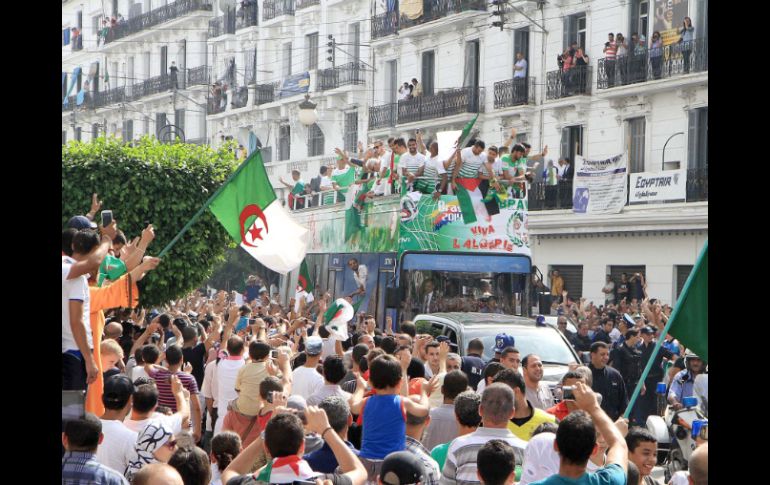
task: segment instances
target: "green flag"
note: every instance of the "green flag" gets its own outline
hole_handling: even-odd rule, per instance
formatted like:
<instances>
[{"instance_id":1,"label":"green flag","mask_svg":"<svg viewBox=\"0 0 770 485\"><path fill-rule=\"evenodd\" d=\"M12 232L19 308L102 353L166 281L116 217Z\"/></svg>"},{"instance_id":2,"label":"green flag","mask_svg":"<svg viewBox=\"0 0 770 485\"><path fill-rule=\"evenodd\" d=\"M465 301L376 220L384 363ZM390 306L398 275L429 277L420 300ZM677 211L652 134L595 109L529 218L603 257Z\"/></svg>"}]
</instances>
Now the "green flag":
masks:
<instances>
[{"instance_id":1,"label":"green flag","mask_svg":"<svg viewBox=\"0 0 770 485\"><path fill-rule=\"evenodd\" d=\"M300 273L298 277L298 287L308 293L313 293L314 287L308 268L306 260L303 260L300 266Z\"/></svg>"},{"instance_id":2,"label":"green flag","mask_svg":"<svg viewBox=\"0 0 770 485\"><path fill-rule=\"evenodd\" d=\"M123 261L110 255L106 255L99 268L99 272L97 280L97 285L101 287L105 279L109 279L110 281L114 281L127 272L127 269Z\"/></svg>"},{"instance_id":3,"label":"green flag","mask_svg":"<svg viewBox=\"0 0 770 485\"><path fill-rule=\"evenodd\" d=\"M687 280L671 316L671 321L668 333L675 337L686 347L692 350L705 361L708 362L708 241L706 241L697 262Z\"/></svg>"},{"instance_id":4,"label":"green flag","mask_svg":"<svg viewBox=\"0 0 770 485\"><path fill-rule=\"evenodd\" d=\"M353 308L355 313L357 313L359 309L359 308L364 300L364 298L362 297L356 302L352 305Z\"/></svg>"},{"instance_id":5,"label":"green flag","mask_svg":"<svg viewBox=\"0 0 770 485\"><path fill-rule=\"evenodd\" d=\"M463 148L467 143L473 127L478 117L477 113L476 116L469 122L465 125L459 138L461 142L458 145L459 148Z\"/></svg>"}]
</instances>

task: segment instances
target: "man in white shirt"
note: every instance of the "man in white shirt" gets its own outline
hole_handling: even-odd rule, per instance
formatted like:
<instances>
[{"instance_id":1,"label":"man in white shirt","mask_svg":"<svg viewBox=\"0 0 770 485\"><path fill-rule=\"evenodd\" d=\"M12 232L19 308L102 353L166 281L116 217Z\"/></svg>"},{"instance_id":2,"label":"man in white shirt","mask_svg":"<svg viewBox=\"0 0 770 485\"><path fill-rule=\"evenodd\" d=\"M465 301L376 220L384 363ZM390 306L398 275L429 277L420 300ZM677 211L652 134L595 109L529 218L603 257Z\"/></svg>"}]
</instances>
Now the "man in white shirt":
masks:
<instances>
[{"instance_id":1,"label":"man in white shirt","mask_svg":"<svg viewBox=\"0 0 770 485\"><path fill-rule=\"evenodd\" d=\"M407 177L408 181L407 187L409 191L414 191L414 180L420 168L423 168L428 159L423 154L418 152L417 147L417 139L411 138L407 142L408 152L400 156L399 165L401 171L401 175Z\"/></svg>"},{"instance_id":2,"label":"man in white shirt","mask_svg":"<svg viewBox=\"0 0 770 485\"><path fill-rule=\"evenodd\" d=\"M90 324L90 297L87 280L88 271L96 271L104 256L112 244L112 239L106 232L100 239L95 231L85 230L73 233L72 230L64 230L63 237L62 275L62 347L62 390L85 390L89 384L96 380L99 369L92 353L93 339Z\"/></svg>"},{"instance_id":3,"label":"man in white shirt","mask_svg":"<svg viewBox=\"0 0 770 485\"><path fill-rule=\"evenodd\" d=\"M345 377L346 371L343 360L340 356L335 355L325 358L323 364L323 371L324 385L307 398L307 405L312 406L316 406L327 397L332 396L338 396L343 398L346 402L350 398L351 394L342 390L339 384L341 380Z\"/></svg>"},{"instance_id":4,"label":"man in white shirt","mask_svg":"<svg viewBox=\"0 0 770 485\"><path fill-rule=\"evenodd\" d=\"M322 339L316 335L306 338L305 351L307 359L304 365L295 369L292 374L292 395L298 395L306 400L320 390L324 383L324 379L316 370L319 362L323 344Z\"/></svg>"},{"instance_id":5,"label":"man in white shirt","mask_svg":"<svg viewBox=\"0 0 770 485\"><path fill-rule=\"evenodd\" d=\"M155 411L158 405L158 388L153 384L145 384L138 386L132 397L132 406L130 414L123 420L123 424L129 429L140 434L151 421L158 420L164 423L176 434L181 432L185 423L184 429L188 428L187 424L190 417L189 392L185 390L180 380L175 374L170 377L171 383L171 388L177 404L177 412L169 416Z\"/></svg>"},{"instance_id":6,"label":"man in white shirt","mask_svg":"<svg viewBox=\"0 0 770 485\"><path fill-rule=\"evenodd\" d=\"M368 268L364 265L359 263L355 257L348 260L348 267L352 270L354 279L357 286L356 290L347 296L352 297L359 294L362 298L366 293L366 281L368 273Z\"/></svg>"},{"instance_id":7,"label":"man in white shirt","mask_svg":"<svg viewBox=\"0 0 770 485\"><path fill-rule=\"evenodd\" d=\"M516 61L514 65L514 73L513 78L516 79L526 78L527 74L527 69L528 65L522 53L518 52L516 55Z\"/></svg>"},{"instance_id":8,"label":"man in white shirt","mask_svg":"<svg viewBox=\"0 0 770 485\"><path fill-rule=\"evenodd\" d=\"M227 343L227 356L221 358L217 366L217 387L216 391L219 408L218 409L218 417L214 427L213 434L217 435L221 430L225 416L230 402L238 397L238 393L235 389L235 385L238 373L241 367L245 365L243 354L245 349L244 340L235 335L228 338Z\"/></svg>"},{"instance_id":9,"label":"man in white shirt","mask_svg":"<svg viewBox=\"0 0 770 485\"><path fill-rule=\"evenodd\" d=\"M523 358L521 363L523 370L523 374L526 386L526 399L536 408L546 410L555 405L552 393L548 385L541 381L543 376L543 365L540 357L534 354L529 354Z\"/></svg>"},{"instance_id":10,"label":"man in white shirt","mask_svg":"<svg viewBox=\"0 0 770 485\"><path fill-rule=\"evenodd\" d=\"M104 384L104 393L101 398L105 408L105 412L101 418L103 439L97 450L95 458L99 463L122 473L127 467L134 452L134 448L137 438L137 432L131 430L124 425L123 421L131 409L132 405L132 396L135 390L134 384L126 375L118 374L107 379Z\"/></svg>"},{"instance_id":11,"label":"man in white shirt","mask_svg":"<svg viewBox=\"0 0 770 485\"><path fill-rule=\"evenodd\" d=\"M430 157L417 172L416 176L422 179L415 181L415 188L424 194L432 194L434 200L438 200L441 194L446 192L447 178L447 171L442 160L441 162L438 156L439 148L437 142L431 142L429 149Z\"/></svg>"}]
</instances>

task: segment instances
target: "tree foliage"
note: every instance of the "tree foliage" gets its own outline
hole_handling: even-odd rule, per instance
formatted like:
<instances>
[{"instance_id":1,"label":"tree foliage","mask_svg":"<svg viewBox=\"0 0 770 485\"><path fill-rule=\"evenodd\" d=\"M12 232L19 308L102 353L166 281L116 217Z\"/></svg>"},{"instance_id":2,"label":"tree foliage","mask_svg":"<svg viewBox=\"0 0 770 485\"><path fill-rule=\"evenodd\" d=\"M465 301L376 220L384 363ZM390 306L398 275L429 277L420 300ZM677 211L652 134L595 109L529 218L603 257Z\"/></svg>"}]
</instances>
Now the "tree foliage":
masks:
<instances>
[{"instance_id":1,"label":"tree foliage","mask_svg":"<svg viewBox=\"0 0 770 485\"><path fill-rule=\"evenodd\" d=\"M146 253L156 256L174 237L236 168L238 164L228 146L215 150L210 147L185 144L164 144L151 137L143 137L134 147L112 137L97 139L88 143L73 141L62 147L62 226L74 215L84 214L88 211L92 193L97 193L103 202L101 210L113 210L115 220L128 239L138 236L148 222L154 225L156 237ZM141 292L140 306L153 306L178 298L198 287L211 276L213 267L224 260L225 251L236 245L210 211L206 210L187 232L164 257L159 267L139 283Z\"/></svg>"}]
</instances>

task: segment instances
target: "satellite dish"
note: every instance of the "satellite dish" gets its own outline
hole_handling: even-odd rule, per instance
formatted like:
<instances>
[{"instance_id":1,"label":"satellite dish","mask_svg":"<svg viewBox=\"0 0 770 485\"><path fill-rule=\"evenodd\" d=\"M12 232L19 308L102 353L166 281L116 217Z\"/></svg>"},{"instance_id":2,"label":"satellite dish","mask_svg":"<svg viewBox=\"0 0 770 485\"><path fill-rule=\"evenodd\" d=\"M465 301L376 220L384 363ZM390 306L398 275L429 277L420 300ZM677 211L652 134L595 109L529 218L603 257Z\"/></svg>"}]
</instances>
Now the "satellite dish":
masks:
<instances>
[{"instance_id":1,"label":"satellite dish","mask_svg":"<svg viewBox=\"0 0 770 485\"><path fill-rule=\"evenodd\" d=\"M221 0L219 1L219 5L220 11L225 14L227 10L231 10L235 8L236 2L236 0Z\"/></svg>"}]
</instances>

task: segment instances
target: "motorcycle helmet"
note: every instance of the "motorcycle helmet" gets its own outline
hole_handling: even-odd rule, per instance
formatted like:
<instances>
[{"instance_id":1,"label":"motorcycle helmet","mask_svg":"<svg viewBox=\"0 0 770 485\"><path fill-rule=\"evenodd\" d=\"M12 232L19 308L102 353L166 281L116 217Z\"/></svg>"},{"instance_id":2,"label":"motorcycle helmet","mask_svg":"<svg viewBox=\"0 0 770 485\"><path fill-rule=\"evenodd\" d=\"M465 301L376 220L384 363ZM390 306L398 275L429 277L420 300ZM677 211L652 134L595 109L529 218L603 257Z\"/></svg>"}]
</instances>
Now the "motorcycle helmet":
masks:
<instances>
[{"instance_id":1,"label":"motorcycle helmet","mask_svg":"<svg viewBox=\"0 0 770 485\"><path fill-rule=\"evenodd\" d=\"M692 359L697 359L702 360L699 356L690 350L689 349L685 351L684 359L685 367L689 372L690 368L690 363Z\"/></svg>"}]
</instances>

